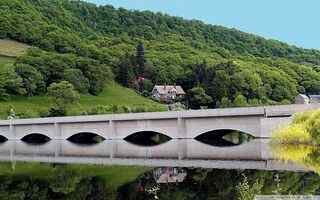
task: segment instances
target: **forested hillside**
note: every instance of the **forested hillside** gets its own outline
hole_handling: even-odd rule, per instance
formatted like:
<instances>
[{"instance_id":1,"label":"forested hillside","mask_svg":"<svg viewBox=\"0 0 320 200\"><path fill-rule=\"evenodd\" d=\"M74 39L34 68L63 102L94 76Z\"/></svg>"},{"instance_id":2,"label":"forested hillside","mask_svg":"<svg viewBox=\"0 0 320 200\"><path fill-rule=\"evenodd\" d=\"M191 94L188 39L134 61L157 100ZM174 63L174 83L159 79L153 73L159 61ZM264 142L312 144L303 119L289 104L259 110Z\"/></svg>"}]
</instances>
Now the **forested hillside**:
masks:
<instances>
[{"instance_id":1,"label":"forested hillside","mask_svg":"<svg viewBox=\"0 0 320 200\"><path fill-rule=\"evenodd\" d=\"M299 92L313 94L320 92L320 76L319 72L320 56L320 51L297 48L275 40L267 40L261 37L239 31L218 26L208 25L196 20L191 21L158 13L131 11L120 8L116 9L111 6L98 6L80 1L58 0L45 1L41 0L0 0L0 39L11 39L37 47L29 50L27 54L19 58L12 68L7 68L0 72L0 98L7 99L14 95L31 96L45 94L50 84L66 80L71 83L79 93L97 95L102 92L106 82L116 80L125 86L135 88L146 94L154 84L180 84L188 93L188 101L191 108L197 108L201 106L218 107L287 103L291 102ZM14 84L2 81L8 74L15 79Z\"/></svg>"}]
</instances>

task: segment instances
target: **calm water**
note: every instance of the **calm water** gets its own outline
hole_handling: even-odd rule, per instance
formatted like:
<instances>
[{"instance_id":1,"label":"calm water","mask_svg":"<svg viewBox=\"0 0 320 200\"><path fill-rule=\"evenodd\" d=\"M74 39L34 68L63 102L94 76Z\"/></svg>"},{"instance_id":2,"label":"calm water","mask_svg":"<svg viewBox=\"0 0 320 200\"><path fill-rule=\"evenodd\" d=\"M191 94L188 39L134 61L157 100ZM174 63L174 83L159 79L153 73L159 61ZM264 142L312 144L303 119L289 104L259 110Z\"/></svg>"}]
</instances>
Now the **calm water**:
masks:
<instances>
[{"instance_id":1,"label":"calm water","mask_svg":"<svg viewBox=\"0 0 320 200\"><path fill-rule=\"evenodd\" d=\"M205 138L201 141L195 140L168 140L162 137L152 136L151 142L132 140L102 140L98 138L91 138L93 142L84 144L83 139L88 140L88 136L82 136L71 141L57 140L41 140L33 138L28 141L5 141L0 144L0 195L0 199L118 199L171 199L253 199L255 195L264 194L320 194L320 178L318 174L320 170L320 151L317 147L270 145L269 140L245 138L232 135L221 138ZM135 138L141 140L140 135Z\"/></svg>"}]
</instances>

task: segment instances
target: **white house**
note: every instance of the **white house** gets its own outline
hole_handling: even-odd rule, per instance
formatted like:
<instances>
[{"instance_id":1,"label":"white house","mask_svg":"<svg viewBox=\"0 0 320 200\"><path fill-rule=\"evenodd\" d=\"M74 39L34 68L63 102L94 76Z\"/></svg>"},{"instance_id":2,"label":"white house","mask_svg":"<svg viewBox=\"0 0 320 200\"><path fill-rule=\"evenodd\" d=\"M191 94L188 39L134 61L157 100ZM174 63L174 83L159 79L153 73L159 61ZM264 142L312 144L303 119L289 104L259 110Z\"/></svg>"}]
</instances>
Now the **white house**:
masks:
<instances>
[{"instance_id":1,"label":"white house","mask_svg":"<svg viewBox=\"0 0 320 200\"><path fill-rule=\"evenodd\" d=\"M157 85L153 88L152 93L152 97L157 100L161 102L170 103L176 101L177 99L184 98L186 94L182 87L181 86L171 85Z\"/></svg>"}]
</instances>

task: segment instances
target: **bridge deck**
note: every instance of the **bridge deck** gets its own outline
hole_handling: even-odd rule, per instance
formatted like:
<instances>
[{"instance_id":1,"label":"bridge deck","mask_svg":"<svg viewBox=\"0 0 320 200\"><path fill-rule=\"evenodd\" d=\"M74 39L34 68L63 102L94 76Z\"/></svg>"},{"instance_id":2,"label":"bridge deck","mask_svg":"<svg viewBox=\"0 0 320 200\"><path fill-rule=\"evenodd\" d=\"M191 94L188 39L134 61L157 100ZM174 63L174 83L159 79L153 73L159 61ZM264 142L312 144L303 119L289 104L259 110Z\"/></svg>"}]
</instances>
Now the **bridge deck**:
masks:
<instances>
[{"instance_id":1,"label":"bridge deck","mask_svg":"<svg viewBox=\"0 0 320 200\"><path fill-rule=\"evenodd\" d=\"M81 116L60 117L44 118L23 119L7 120L0 120L0 126L14 124L18 125L33 124L41 124L64 123L76 123L87 122L120 121L142 120L165 119L173 119L182 118L186 119L191 118L221 117L249 116L266 116L264 117L290 116L298 112L302 112L307 110L318 109L320 108L320 104L307 104L305 105L292 105L270 106L256 107L234 108L217 109L199 110L176 111L166 112L137 113L123 114L113 114L101 115Z\"/></svg>"}]
</instances>

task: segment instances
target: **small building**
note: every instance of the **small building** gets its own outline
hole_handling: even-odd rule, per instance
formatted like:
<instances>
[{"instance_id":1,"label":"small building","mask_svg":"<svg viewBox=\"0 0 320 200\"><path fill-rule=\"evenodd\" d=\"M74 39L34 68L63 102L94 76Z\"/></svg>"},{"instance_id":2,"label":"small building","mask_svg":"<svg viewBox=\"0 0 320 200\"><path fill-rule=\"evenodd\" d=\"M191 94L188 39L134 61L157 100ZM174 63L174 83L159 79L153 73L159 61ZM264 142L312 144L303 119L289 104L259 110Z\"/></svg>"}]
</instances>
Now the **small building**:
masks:
<instances>
[{"instance_id":1,"label":"small building","mask_svg":"<svg viewBox=\"0 0 320 200\"><path fill-rule=\"evenodd\" d=\"M309 104L310 103L310 99L307 95L301 94L300 94L296 96L295 100L295 104Z\"/></svg>"},{"instance_id":2,"label":"small building","mask_svg":"<svg viewBox=\"0 0 320 200\"><path fill-rule=\"evenodd\" d=\"M309 95L310 103L313 104L320 103L320 95Z\"/></svg>"},{"instance_id":3,"label":"small building","mask_svg":"<svg viewBox=\"0 0 320 200\"><path fill-rule=\"evenodd\" d=\"M180 99L185 97L186 93L185 92L181 86L171 85L157 85L153 88L152 93L152 97L157 100L161 102L169 103L174 102Z\"/></svg>"}]
</instances>

